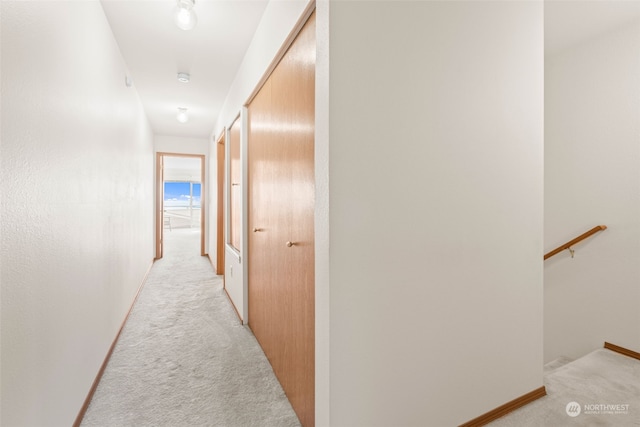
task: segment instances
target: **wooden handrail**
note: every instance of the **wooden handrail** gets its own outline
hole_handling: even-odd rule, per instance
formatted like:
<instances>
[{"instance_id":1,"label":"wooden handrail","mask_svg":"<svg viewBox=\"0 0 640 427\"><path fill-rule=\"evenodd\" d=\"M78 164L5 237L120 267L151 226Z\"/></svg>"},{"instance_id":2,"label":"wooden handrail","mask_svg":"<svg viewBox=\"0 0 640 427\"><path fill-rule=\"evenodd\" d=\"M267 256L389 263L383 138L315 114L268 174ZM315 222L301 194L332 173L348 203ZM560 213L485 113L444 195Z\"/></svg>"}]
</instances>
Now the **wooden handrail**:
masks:
<instances>
[{"instance_id":1,"label":"wooden handrail","mask_svg":"<svg viewBox=\"0 0 640 427\"><path fill-rule=\"evenodd\" d=\"M562 245L548 253L544 255L544 260L545 260L563 251L564 250L568 249L575 244L583 240L600 231L607 229L607 225L599 225L577 237L570 241Z\"/></svg>"}]
</instances>

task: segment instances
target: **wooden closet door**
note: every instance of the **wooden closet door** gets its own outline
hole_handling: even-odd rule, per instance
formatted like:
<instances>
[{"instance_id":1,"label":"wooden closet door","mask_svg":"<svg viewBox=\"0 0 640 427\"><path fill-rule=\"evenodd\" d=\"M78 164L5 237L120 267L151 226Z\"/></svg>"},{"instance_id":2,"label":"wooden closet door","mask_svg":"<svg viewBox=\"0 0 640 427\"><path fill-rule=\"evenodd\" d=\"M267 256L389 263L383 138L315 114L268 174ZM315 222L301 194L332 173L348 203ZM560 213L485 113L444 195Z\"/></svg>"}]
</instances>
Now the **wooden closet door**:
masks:
<instances>
[{"instance_id":1,"label":"wooden closet door","mask_svg":"<svg viewBox=\"0 0 640 427\"><path fill-rule=\"evenodd\" d=\"M304 426L314 426L315 381L314 214L315 182L314 175L315 89L315 14L312 14L298 36L249 107L249 301L249 325L263 348L296 413Z\"/></svg>"},{"instance_id":2,"label":"wooden closet door","mask_svg":"<svg viewBox=\"0 0 640 427\"><path fill-rule=\"evenodd\" d=\"M273 366L273 355L280 344L273 329L273 320L281 310L280 306L281 300L272 294L278 289L277 275L285 246L280 247L276 244L284 238L284 222L282 218L284 192L278 188L277 171L277 156L281 148L276 146L279 140L273 136L269 129L272 122L271 80L269 79L250 104L249 109L248 191L249 214L248 283L248 324L267 355L271 355L270 360Z\"/></svg>"}]
</instances>

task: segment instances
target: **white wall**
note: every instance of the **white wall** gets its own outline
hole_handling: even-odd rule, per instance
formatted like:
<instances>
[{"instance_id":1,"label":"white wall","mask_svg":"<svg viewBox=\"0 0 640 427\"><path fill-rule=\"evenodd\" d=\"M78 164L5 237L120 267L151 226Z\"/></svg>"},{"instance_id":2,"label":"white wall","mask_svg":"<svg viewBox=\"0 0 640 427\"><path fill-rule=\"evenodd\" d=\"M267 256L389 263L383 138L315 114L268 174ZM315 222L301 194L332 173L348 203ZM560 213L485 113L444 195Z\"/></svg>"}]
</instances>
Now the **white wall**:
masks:
<instances>
[{"instance_id":1,"label":"white wall","mask_svg":"<svg viewBox=\"0 0 640 427\"><path fill-rule=\"evenodd\" d=\"M544 247L549 251L598 224L605 224L610 228L575 246L575 259L566 251L546 261L544 274L545 342L545 361L550 361L562 355L577 358L599 347L605 340L640 352L640 263L640 140L640 21L630 24L545 57L545 210Z\"/></svg>"},{"instance_id":2,"label":"white wall","mask_svg":"<svg viewBox=\"0 0 640 427\"><path fill-rule=\"evenodd\" d=\"M154 144L155 152L160 152L178 154L194 154L209 156L209 139L197 138L159 135L155 135L154 140Z\"/></svg>"},{"instance_id":3,"label":"white wall","mask_svg":"<svg viewBox=\"0 0 640 427\"><path fill-rule=\"evenodd\" d=\"M68 2L2 1L2 130L1 163L2 177L1 310L2 426L71 426L81 407L100 366L153 259L153 137L135 89L124 87L126 68L98 1Z\"/></svg>"},{"instance_id":4,"label":"white wall","mask_svg":"<svg viewBox=\"0 0 640 427\"><path fill-rule=\"evenodd\" d=\"M263 16L227 96L219 116L216 121L217 127L213 134L219 136L225 127L228 128L236 118L265 73L307 6L310 0L292 0L288 1L270 1L266 8ZM225 286L235 306L246 322L248 311L244 294L246 290L246 266L243 262L245 258L244 252L239 254L227 246L225 254ZM216 154L215 140L210 141L210 150L213 158ZM215 225L216 212L211 210L209 214L210 222ZM242 154L247 152L246 137L242 136ZM211 161L211 176L215 178L217 167ZM209 241L210 253L215 246L215 237L211 237ZM246 202L246 184L243 188L243 197ZM246 231L246 215L243 215L243 226ZM213 190L210 194L212 199L218 194ZM242 164L246 166L246 156L243 156ZM246 248L246 233L243 233L245 237L243 247ZM246 167L243 173L246 182Z\"/></svg>"},{"instance_id":5,"label":"white wall","mask_svg":"<svg viewBox=\"0 0 640 427\"><path fill-rule=\"evenodd\" d=\"M330 315L331 311L330 288L330 220L329 167L330 151L329 136L330 100L329 96L330 88L330 2L326 0L316 2L316 55L315 138L314 154L315 158L315 219L315 321L316 325L315 340L315 410L317 426L329 426L331 422L331 383L330 354L331 332Z\"/></svg>"},{"instance_id":6,"label":"white wall","mask_svg":"<svg viewBox=\"0 0 640 427\"><path fill-rule=\"evenodd\" d=\"M334 2L329 5L329 137L316 142L321 153L329 153L328 177L315 183L320 187L329 186L329 247L329 257L322 253L316 262L318 290L330 286L330 343L319 342L330 355L330 418L332 426L457 425L542 386L542 348L543 50L541 2Z\"/></svg>"}]
</instances>

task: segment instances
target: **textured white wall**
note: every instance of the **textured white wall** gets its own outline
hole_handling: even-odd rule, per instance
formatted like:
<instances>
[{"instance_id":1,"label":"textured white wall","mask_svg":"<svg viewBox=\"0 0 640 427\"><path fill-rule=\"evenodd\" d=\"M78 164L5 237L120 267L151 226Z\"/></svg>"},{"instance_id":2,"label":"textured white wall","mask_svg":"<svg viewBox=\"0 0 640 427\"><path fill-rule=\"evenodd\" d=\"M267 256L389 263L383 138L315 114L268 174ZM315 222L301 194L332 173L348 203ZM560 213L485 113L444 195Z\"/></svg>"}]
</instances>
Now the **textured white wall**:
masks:
<instances>
[{"instance_id":1,"label":"textured white wall","mask_svg":"<svg viewBox=\"0 0 640 427\"><path fill-rule=\"evenodd\" d=\"M153 258L153 136L134 88L124 87L126 68L98 1L68 2L2 1L2 135L1 157L2 197L1 290L2 412L0 424L10 426L70 426L74 421L113 339Z\"/></svg>"},{"instance_id":2,"label":"textured white wall","mask_svg":"<svg viewBox=\"0 0 640 427\"><path fill-rule=\"evenodd\" d=\"M575 259L566 251L546 261L544 273L545 337L545 362L562 355L577 358L601 346L605 340L640 352L640 262L640 58L640 22L636 21L545 58L545 250L549 251L596 225L605 224L609 229L575 246Z\"/></svg>"},{"instance_id":3,"label":"textured white wall","mask_svg":"<svg viewBox=\"0 0 640 427\"><path fill-rule=\"evenodd\" d=\"M316 48L315 145L314 149L315 163L315 266L315 321L316 325L315 340L315 374L316 426L331 426L330 339L330 213L329 207L330 201L329 187L330 129L329 123L330 111L330 38L330 0L321 0L316 3Z\"/></svg>"},{"instance_id":4,"label":"textured white wall","mask_svg":"<svg viewBox=\"0 0 640 427\"><path fill-rule=\"evenodd\" d=\"M183 137L160 135L155 135L154 142L155 151L160 152L182 154L195 154L209 156L209 143L208 139L198 138Z\"/></svg>"},{"instance_id":5,"label":"textured white wall","mask_svg":"<svg viewBox=\"0 0 640 427\"><path fill-rule=\"evenodd\" d=\"M542 2L335 2L331 2L329 33L329 183L330 255L315 267L329 274L330 298L330 414L332 426L458 425L542 385L542 339L543 41Z\"/></svg>"}]
</instances>

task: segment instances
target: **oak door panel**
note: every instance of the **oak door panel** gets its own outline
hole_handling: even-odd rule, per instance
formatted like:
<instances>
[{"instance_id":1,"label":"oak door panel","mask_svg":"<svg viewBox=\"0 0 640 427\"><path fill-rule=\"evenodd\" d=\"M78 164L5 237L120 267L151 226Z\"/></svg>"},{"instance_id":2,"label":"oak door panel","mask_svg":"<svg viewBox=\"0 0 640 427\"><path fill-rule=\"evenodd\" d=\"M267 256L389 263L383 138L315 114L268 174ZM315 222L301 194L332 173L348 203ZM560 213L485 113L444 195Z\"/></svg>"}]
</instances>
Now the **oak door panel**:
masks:
<instances>
[{"instance_id":1,"label":"oak door panel","mask_svg":"<svg viewBox=\"0 0 640 427\"><path fill-rule=\"evenodd\" d=\"M314 426L314 410L315 368L314 207L315 189L314 185L315 19L313 14L249 107L249 324L265 352L294 409L304 426Z\"/></svg>"}]
</instances>

